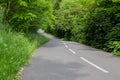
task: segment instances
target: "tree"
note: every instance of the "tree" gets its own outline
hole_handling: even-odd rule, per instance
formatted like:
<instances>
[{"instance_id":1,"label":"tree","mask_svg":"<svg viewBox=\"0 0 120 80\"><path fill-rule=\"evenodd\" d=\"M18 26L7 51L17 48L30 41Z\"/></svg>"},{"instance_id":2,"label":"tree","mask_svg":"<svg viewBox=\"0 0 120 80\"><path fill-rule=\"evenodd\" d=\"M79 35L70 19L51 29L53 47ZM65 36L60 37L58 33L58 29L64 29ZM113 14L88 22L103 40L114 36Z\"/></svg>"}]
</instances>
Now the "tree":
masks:
<instances>
[{"instance_id":1,"label":"tree","mask_svg":"<svg viewBox=\"0 0 120 80\"><path fill-rule=\"evenodd\" d=\"M26 32L31 31L35 31L40 27L42 22L43 22L43 18L47 17L50 18L52 14L50 8L51 10L51 6L49 1L37 0L15 0L17 1L11 0L4 0L0 1L0 2L2 6L2 8L3 6L5 10L4 11L4 23L7 24L5 23L9 24L12 29L16 31L22 31Z\"/></svg>"}]
</instances>

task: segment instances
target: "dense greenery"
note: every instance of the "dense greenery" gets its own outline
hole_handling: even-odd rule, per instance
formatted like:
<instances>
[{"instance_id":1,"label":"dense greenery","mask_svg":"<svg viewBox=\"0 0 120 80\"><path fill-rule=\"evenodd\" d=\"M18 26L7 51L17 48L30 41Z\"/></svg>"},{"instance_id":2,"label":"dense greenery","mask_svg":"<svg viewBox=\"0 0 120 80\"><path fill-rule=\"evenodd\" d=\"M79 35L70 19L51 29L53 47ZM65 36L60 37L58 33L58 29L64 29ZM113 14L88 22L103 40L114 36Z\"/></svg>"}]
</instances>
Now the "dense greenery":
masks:
<instances>
[{"instance_id":1,"label":"dense greenery","mask_svg":"<svg viewBox=\"0 0 120 80\"><path fill-rule=\"evenodd\" d=\"M52 23L52 9L50 3L51 2L40 0L0 0L0 66L0 80L18 80L16 76L22 67L23 67L28 63L31 56L35 49L36 49L40 46L48 41L46 38L36 33L36 32L40 27L44 27Z\"/></svg>"},{"instance_id":2,"label":"dense greenery","mask_svg":"<svg viewBox=\"0 0 120 80\"><path fill-rule=\"evenodd\" d=\"M1 56L0 65L2 65L0 69L0 79L3 80L12 80L21 67L25 65L34 49L39 46L39 43L43 43L47 41L44 37L37 37L39 36L34 33L40 28L44 29L47 32L51 33L60 38L62 38L66 40L70 40L75 41L89 45L107 51L111 52L116 55L120 55L120 0L0 0L0 58ZM11 71L11 68L15 68L13 69Z\"/></svg>"},{"instance_id":3,"label":"dense greenery","mask_svg":"<svg viewBox=\"0 0 120 80\"><path fill-rule=\"evenodd\" d=\"M44 38L44 37L37 34L33 34L33 33L31 34L17 33L9 31L7 32L4 30L0 30L0 66L1 64L0 69L0 79L3 80L13 80L21 68L21 67L25 66L28 62L31 56L33 51L37 48L44 43L48 41L48 39ZM26 35L30 35L28 36L26 38Z\"/></svg>"},{"instance_id":4,"label":"dense greenery","mask_svg":"<svg viewBox=\"0 0 120 80\"><path fill-rule=\"evenodd\" d=\"M72 1L66 0L57 0L55 5L55 7L57 3L57 7L52 9L54 9L54 14L56 17L56 19L54 23L54 27L50 27L45 31L47 31L55 35L55 36L69 40L71 40L81 42L92 46L98 48L108 51L113 52L113 54L120 55L120 44L119 46L120 40L120 1L118 0L70 0Z\"/></svg>"},{"instance_id":5,"label":"dense greenery","mask_svg":"<svg viewBox=\"0 0 120 80\"><path fill-rule=\"evenodd\" d=\"M11 26L8 26L16 31L22 31L26 32L31 31L35 31L39 28L43 26L47 26L51 23L52 19L52 10L50 2L42 0L0 0L0 4L3 9L4 9L3 22L5 25L8 24Z\"/></svg>"}]
</instances>

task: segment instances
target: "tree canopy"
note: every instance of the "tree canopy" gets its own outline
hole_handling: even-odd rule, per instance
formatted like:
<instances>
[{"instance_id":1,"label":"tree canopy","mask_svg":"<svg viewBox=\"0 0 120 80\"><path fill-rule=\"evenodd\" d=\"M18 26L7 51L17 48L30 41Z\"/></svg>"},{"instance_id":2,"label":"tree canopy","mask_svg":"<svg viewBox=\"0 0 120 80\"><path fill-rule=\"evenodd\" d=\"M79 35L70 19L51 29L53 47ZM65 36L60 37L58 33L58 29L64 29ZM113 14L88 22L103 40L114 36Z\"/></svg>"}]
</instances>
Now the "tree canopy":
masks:
<instances>
[{"instance_id":1,"label":"tree canopy","mask_svg":"<svg viewBox=\"0 0 120 80\"><path fill-rule=\"evenodd\" d=\"M120 39L120 0L15 0L0 0L0 7L4 13L1 17L2 22L5 26L7 24L6 28L10 28L16 31L21 31L26 32L31 31L35 31L40 28L44 29L45 31L53 34L58 37L63 38L67 40L71 40L81 42L92 46L95 47L106 50L107 51L115 51L116 47L113 42L118 43L119 43Z\"/></svg>"}]
</instances>

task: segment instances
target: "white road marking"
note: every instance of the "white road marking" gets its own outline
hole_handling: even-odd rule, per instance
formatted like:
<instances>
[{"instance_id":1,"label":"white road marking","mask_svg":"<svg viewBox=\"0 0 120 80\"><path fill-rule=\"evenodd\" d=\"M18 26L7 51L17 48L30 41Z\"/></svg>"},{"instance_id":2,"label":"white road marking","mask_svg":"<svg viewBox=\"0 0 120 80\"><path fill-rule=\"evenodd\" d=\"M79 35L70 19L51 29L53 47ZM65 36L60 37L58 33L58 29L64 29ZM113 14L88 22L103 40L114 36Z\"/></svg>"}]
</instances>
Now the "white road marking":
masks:
<instances>
[{"instance_id":1,"label":"white road marking","mask_svg":"<svg viewBox=\"0 0 120 80\"><path fill-rule=\"evenodd\" d=\"M76 55L76 52L71 49L68 50L70 51L74 54Z\"/></svg>"},{"instance_id":2,"label":"white road marking","mask_svg":"<svg viewBox=\"0 0 120 80\"><path fill-rule=\"evenodd\" d=\"M64 46L71 52L75 55L76 55L76 52L71 49L68 48L67 44L63 42Z\"/></svg>"},{"instance_id":3,"label":"white road marking","mask_svg":"<svg viewBox=\"0 0 120 80\"><path fill-rule=\"evenodd\" d=\"M89 61L83 57L80 57L82 60L88 63L94 67L105 73L109 73L110 72L100 67Z\"/></svg>"},{"instance_id":4,"label":"white road marking","mask_svg":"<svg viewBox=\"0 0 120 80\"><path fill-rule=\"evenodd\" d=\"M65 45L66 48L69 48L67 47L69 46Z\"/></svg>"},{"instance_id":5,"label":"white road marking","mask_svg":"<svg viewBox=\"0 0 120 80\"><path fill-rule=\"evenodd\" d=\"M63 43L66 48L68 48L67 44L65 43Z\"/></svg>"},{"instance_id":6,"label":"white road marking","mask_svg":"<svg viewBox=\"0 0 120 80\"><path fill-rule=\"evenodd\" d=\"M80 57L81 59L94 67L105 73L109 73L110 72L96 65L83 57ZM71 49L67 49L75 55L77 55L76 52ZM67 44L63 42L64 46L67 48L68 48Z\"/></svg>"},{"instance_id":7,"label":"white road marking","mask_svg":"<svg viewBox=\"0 0 120 80\"><path fill-rule=\"evenodd\" d=\"M67 44L63 42L64 46L65 45Z\"/></svg>"}]
</instances>

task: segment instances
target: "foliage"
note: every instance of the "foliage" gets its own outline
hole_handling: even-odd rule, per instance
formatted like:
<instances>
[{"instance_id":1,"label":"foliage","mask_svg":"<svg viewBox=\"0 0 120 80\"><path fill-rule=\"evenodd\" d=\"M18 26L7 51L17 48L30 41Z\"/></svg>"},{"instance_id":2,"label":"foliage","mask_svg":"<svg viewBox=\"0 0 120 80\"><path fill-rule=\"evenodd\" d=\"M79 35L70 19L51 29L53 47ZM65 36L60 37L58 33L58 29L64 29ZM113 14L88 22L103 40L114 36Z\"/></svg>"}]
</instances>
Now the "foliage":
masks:
<instances>
[{"instance_id":1,"label":"foliage","mask_svg":"<svg viewBox=\"0 0 120 80\"><path fill-rule=\"evenodd\" d=\"M33 51L40 46L48 41L49 40L40 35L35 33L38 28L44 25L46 26L49 24L45 24L48 23L50 23L51 25L52 15L51 6L49 2L41 0L4 0L0 0L0 66L0 80L16 80L16 77L15 77L23 66L27 65L31 56ZM27 33L20 33L19 31L22 31ZM44 22L46 21L46 23ZM18 34L17 32L18 31Z\"/></svg>"},{"instance_id":2,"label":"foliage","mask_svg":"<svg viewBox=\"0 0 120 80\"><path fill-rule=\"evenodd\" d=\"M3 12L4 12L1 6L0 7L0 29L3 28L2 24Z\"/></svg>"},{"instance_id":3,"label":"foliage","mask_svg":"<svg viewBox=\"0 0 120 80\"><path fill-rule=\"evenodd\" d=\"M37 41L35 42L37 42L36 46L37 48L44 44L45 43L49 41L48 38L46 38L38 33L28 33L23 35L30 41L31 42Z\"/></svg>"},{"instance_id":4,"label":"foliage","mask_svg":"<svg viewBox=\"0 0 120 80\"><path fill-rule=\"evenodd\" d=\"M49 23L51 23L52 16L51 5L49 1L39 0L15 0L17 1L11 0L2 0L1 2L0 0L0 5L5 9L4 12L4 24L9 24L11 28L17 31L21 31L28 32L28 31L37 32L35 31L41 27L41 26L45 25L49 25Z\"/></svg>"},{"instance_id":5,"label":"foliage","mask_svg":"<svg viewBox=\"0 0 120 80\"><path fill-rule=\"evenodd\" d=\"M80 21L82 21L82 17L85 15L83 15L84 13L82 12L85 12L81 5L80 6L78 2L72 2L66 1L68 2L64 1L66 2L62 1L64 2L59 2L59 4L61 4L56 7L60 7L56 9L55 7L54 10L54 14L56 17L56 19L54 23L54 27L52 28L47 28L50 29L46 31L48 31L54 34L55 34L55 36L62 38L64 38L68 40L75 40L75 38L74 34L75 35L79 32L81 32L76 30L79 28L81 27L79 27L81 23ZM76 40L77 42L78 40L78 39ZM54 5L56 6L56 4ZM75 30L75 34L74 32Z\"/></svg>"},{"instance_id":6,"label":"foliage","mask_svg":"<svg viewBox=\"0 0 120 80\"><path fill-rule=\"evenodd\" d=\"M24 36L24 34L22 33L17 33L9 31L7 32L4 30L0 30L0 66L1 64L0 69L0 79L3 80L13 80L14 78L21 68L21 67L25 66L28 62L30 57L31 57L32 54L31 54L37 47L38 49L38 44L39 46L48 41L48 39L47 39L42 36L34 34L29 34L29 38Z\"/></svg>"},{"instance_id":7,"label":"foliage","mask_svg":"<svg viewBox=\"0 0 120 80\"><path fill-rule=\"evenodd\" d=\"M54 23L54 27L49 27L48 26L47 31L53 34L58 37L63 38L67 40L71 40L81 42L92 46L98 48L108 51L113 52L111 51L115 51L115 48L111 48L111 47L109 44L112 42L120 41L120 1L118 0L70 0L72 1L66 0L59 0L53 5L58 7L57 8L53 7L54 11L54 15L56 16L56 19ZM113 47L116 47L114 46L118 44L114 44Z\"/></svg>"},{"instance_id":8,"label":"foliage","mask_svg":"<svg viewBox=\"0 0 120 80\"><path fill-rule=\"evenodd\" d=\"M120 41L114 41L110 43L110 48L114 50L111 52L115 55L120 56Z\"/></svg>"},{"instance_id":9,"label":"foliage","mask_svg":"<svg viewBox=\"0 0 120 80\"><path fill-rule=\"evenodd\" d=\"M87 22L86 21L87 26L86 31L86 43L95 47L107 50L108 51L109 51L109 47L106 46L108 45L110 41L118 41L119 39L120 32L119 31L119 27L120 27L119 25L120 21L119 14L120 6L118 4L120 3L112 2L111 0L105 1L107 0L102 0L100 1L99 2L98 7L93 10L95 11L91 11L93 12L89 14L91 15L88 15ZM110 4L107 4L108 3Z\"/></svg>"}]
</instances>

